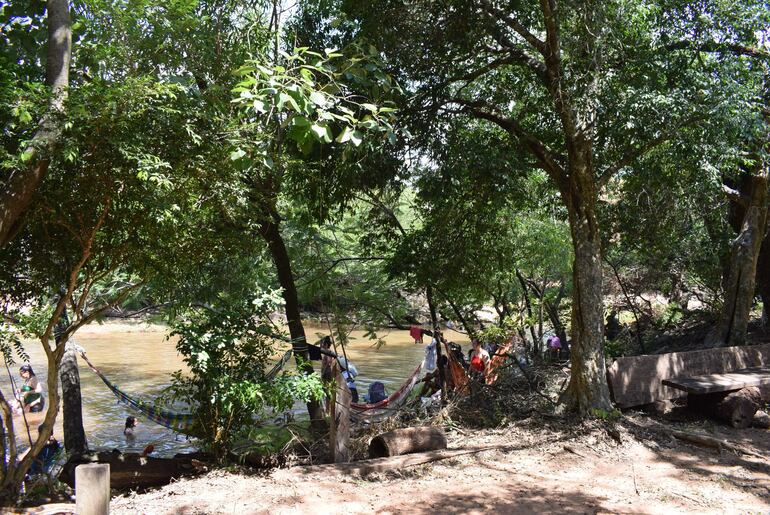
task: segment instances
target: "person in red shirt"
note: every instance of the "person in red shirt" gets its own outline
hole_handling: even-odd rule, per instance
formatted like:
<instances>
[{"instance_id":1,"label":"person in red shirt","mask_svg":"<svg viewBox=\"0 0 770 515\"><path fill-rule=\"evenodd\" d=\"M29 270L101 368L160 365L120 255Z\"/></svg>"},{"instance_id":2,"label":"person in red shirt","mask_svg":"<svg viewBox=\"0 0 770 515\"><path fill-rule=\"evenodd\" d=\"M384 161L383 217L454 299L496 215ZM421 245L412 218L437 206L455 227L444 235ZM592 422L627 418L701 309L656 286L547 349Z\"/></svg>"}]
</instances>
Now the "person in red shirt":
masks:
<instances>
[{"instance_id":1,"label":"person in red shirt","mask_svg":"<svg viewBox=\"0 0 770 515\"><path fill-rule=\"evenodd\" d=\"M477 338L472 341L473 348L470 354L470 369L472 376L481 376L477 378L483 381L484 378L489 369L490 357L489 353L482 347L480 342Z\"/></svg>"}]
</instances>

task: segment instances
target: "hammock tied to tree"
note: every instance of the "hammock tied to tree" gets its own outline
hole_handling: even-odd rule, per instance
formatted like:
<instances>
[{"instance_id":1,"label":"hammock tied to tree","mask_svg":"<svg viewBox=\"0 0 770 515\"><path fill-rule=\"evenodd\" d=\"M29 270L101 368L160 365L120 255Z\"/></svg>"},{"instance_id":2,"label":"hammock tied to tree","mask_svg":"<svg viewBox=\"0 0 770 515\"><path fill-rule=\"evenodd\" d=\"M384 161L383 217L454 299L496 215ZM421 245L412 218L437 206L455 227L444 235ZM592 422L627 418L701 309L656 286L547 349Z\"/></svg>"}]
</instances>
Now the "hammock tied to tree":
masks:
<instances>
[{"instance_id":1,"label":"hammock tied to tree","mask_svg":"<svg viewBox=\"0 0 770 515\"><path fill-rule=\"evenodd\" d=\"M181 413L160 408L131 396L120 389L114 384L92 364L83 351L79 352L92 371L96 373L117 398L120 402L132 408L149 420L179 433L194 437L193 430L195 416L190 413ZM266 375L268 380L273 379L289 360L293 354L289 349Z\"/></svg>"},{"instance_id":2,"label":"hammock tied to tree","mask_svg":"<svg viewBox=\"0 0 770 515\"><path fill-rule=\"evenodd\" d=\"M351 403L350 407L351 409L350 413L351 419L357 422L368 421L373 421L379 419L386 418L396 413L396 410L404 404L419 381L421 373L425 365L425 360L423 360L401 386L398 390L385 399L376 403Z\"/></svg>"}]
</instances>

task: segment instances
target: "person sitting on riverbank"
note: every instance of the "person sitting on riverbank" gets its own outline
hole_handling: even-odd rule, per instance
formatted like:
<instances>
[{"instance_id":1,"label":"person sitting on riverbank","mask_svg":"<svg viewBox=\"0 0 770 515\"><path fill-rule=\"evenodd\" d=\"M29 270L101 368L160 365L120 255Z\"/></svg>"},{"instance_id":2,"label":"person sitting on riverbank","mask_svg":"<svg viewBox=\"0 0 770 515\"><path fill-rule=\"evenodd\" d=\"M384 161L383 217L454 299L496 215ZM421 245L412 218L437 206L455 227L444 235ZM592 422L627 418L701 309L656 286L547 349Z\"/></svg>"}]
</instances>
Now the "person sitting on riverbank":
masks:
<instances>
[{"instance_id":1,"label":"person sitting on riverbank","mask_svg":"<svg viewBox=\"0 0 770 515\"><path fill-rule=\"evenodd\" d=\"M32 367L28 364L21 366L19 372L21 377L25 382L17 396L22 409L28 412L33 413L41 412L44 407L44 398L42 392L42 386L35 374Z\"/></svg>"},{"instance_id":2,"label":"person sitting on riverbank","mask_svg":"<svg viewBox=\"0 0 770 515\"><path fill-rule=\"evenodd\" d=\"M470 367L469 369L471 376L483 382L488 371L490 360L490 355L482 346L478 339L473 339L472 343L473 347L472 351L470 353Z\"/></svg>"},{"instance_id":3,"label":"person sitting on riverbank","mask_svg":"<svg viewBox=\"0 0 770 515\"><path fill-rule=\"evenodd\" d=\"M28 478L36 475L48 473L55 463L60 454L62 447L60 443L56 440L52 431L45 445L35 457L27 473ZM28 449L18 457L20 461L29 453L30 449ZM43 425L38 426L38 435L42 434Z\"/></svg>"},{"instance_id":4,"label":"person sitting on riverbank","mask_svg":"<svg viewBox=\"0 0 770 515\"><path fill-rule=\"evenodd\" d=\"M424 383L422 388L419 393L419 397L430 397L442 388L441 372L438 365L434 370L426 374L420 381ZM447 380L447 385L449 389L451 389L452 383L448 370L449 361L447 356L441 355L440 366L443 370L445 376Z\"/></svg>"},{"instance_id":5,"label":"person sitting on riverbank","mask_svg":"<svg viewBox=\"0 0 770 515\"><path fill-rule=\"evenodd\" d=\"M128 416L125 422L124 430L123 432L127 439L135 439L135 429L139 423L136 417Z\"/></svg>"}]
</instances>

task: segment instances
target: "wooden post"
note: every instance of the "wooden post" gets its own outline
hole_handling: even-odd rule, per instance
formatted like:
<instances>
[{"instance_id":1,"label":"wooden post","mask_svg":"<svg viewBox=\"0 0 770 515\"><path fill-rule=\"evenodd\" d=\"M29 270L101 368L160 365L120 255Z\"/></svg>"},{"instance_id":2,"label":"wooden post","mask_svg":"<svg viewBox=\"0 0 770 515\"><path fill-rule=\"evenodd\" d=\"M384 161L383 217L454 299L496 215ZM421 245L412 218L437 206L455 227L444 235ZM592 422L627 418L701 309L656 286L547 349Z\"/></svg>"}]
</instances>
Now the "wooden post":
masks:
<instances>
[{"instance_id":1,"label":"wooden post","mask_svg":"<svg viewBox=\"0 0 770 515\"><path fill-rule=\"evenodd\" d=\"M332 451L332 458L335 463L345 463L349 461L350 413L351 394L336 362L333 367L334 376L336 383L335 392L332 399L331 420L330 443Z\"/></svg>"},{"instance_id":2,"label":"wooden post","mask_svg":"<svg viewBox=\"0 0 770 515\"><path fill-rule=\"evenodd\" d=\"M86 464L78 466L75 471L76 507L76 515L105 515L109 514L110 494L110 465L98 463L96 464Z\"/></svg>"}]
</instances>

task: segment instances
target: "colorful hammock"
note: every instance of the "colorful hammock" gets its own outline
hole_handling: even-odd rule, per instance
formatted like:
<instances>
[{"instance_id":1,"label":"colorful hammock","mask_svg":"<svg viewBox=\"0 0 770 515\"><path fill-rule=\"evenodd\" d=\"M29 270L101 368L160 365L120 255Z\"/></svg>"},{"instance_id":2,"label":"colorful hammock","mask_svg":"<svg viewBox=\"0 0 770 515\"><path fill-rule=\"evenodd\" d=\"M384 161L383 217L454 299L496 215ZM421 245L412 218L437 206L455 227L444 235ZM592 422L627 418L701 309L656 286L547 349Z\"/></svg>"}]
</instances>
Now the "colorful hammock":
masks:
<instances>
[{"instance_id":1,"label":"colorful hammock","mask_svg":"<svg viewBox=\"0 0 770 515\"><path fill-rule=\"evenodd\" d=\"M401 386L398 390L385 399L376 403L351 403L351 418L355 421L370 421L377 418L383 418L393 414L404 403L411 393L415 386L419 381L420 373L426 364L424 359Z\"/></svg>"},{"instance_id":2,"label":"colorful hammock","mask_svg":"<svg viewBox=\"0 0 770 515\"><path fill-rule=\"evenodd\" d=\"M490 360L489 369L486 376L486 385L492 385L497 381L500 370L502 366L508 359L508 353L514 343L510 340L509 341L498 347Z\"/></svg>"},{"instance_id":3,"label":"colorful hammock","mask_svg":"<svg viewBox=\"0 0 770 515\"><path fill-rule=\"evenodd\" d=\"M134 409L151 421L177 432L194 437L192 430L195 420L194 415L190 413L180 413L156 407L131 396L121 390L104 376L86 357L85 353L81 352L81 355L91 370L99 376L100 378L118 399L118 401ZM288 350L282 357L276 365L270 369L266 375L268 380L273 379L283 367L288 362L292 355L292 350Z\"/></svg>"}]
</instances>

